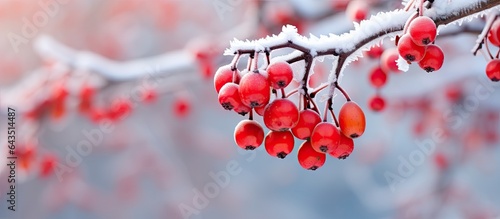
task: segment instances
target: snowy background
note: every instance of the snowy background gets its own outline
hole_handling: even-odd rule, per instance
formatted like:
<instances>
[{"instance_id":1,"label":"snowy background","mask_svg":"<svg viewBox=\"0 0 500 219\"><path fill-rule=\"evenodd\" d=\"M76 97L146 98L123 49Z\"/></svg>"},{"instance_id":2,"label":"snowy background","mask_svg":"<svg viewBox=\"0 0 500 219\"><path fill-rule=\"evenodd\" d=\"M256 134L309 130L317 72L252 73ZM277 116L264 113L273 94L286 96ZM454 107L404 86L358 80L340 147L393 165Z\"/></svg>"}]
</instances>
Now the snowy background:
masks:
<instances>
[{"instance_id":1,"label":"snowy background","mask_svg":"<svg viewBox=\"0 0 500 219\"><path fill-rule=\"evenodd\" d=\"M262 1L260 8L251 0L168 0L50 1L46 0L26 1L0 0L0 30L4 36L0 38L0 104L1 108L0 159L0 218L183 218L181 209L191 209L197 214L190 218L325 218L498 218L500 213L500 84L491 83L485 75L486 60L480 55L474 56L470 53L485 22L478 18L459 27L454 25L443 28L436 42L445 51L445 63L442 70L429 74L412 64L408 72L390 73L388 84L379 91L389 104L382 113L369 111L368 100L377 91L369 85L368 72L380 62L366 57L352 63L345 69L341 84L364 110L367 117L367 132L356 141L353 154L345 161L328 157L325 166L313 172L302 169L295 158L300 143L297 139L294 152L283 160L270 157L262 147L252 152L241 151L233 142L234 127L243 117L223 110L218 103L211 76L218 67L231 63L232 56L222 56L232 39L249 40L280 33L284 24L294 24L302 35L341 34L353 29L355 25L346 13L342 1L320 0L311 1L291 0ZM85 80L97 88L96 105L105 107L121 97L131 97L132 110L108 131L78 111L76 94ZM6 106L14 106L19 113L16 123L18 148L33 148L33 154L23 166L19 163L16 175L16 213L6 209L7 187ZM65 78L70 95L64 112L57 114L45 111L35 119L27 118L26 113L44 100L60 78ZM364 1L372 14L404 7L399 0L372 0ZM146 82L153 82L159 98L150 104L134 98L136 90L144 87ZM314 69L315 85L327 81L332 64L329 58L317 61ZM198 192L216 184L213 174L225 174L229 176L213 197L200 202ZM70 167L69 171L58 176L59 167L44 175L43 161L51 156L59 163ZM90 153L71 158L82 142L92 142ZM382 45L385 49L394 47L393 40L387 37ZM334 107L337 113L344 100L337 96ZM93 144L89 132L103 137ZM462 28L469 30L458 35L447 34ZM450 4L462 4L467 1L452 0ZM21 41L12 42L14 34L21 37ZM449 0L436 0L442 7ZM54 3L50 9L43 7L50 2ZM293 66L298 69L304 66L299 63Z\"/></svg>"}]
</instances>

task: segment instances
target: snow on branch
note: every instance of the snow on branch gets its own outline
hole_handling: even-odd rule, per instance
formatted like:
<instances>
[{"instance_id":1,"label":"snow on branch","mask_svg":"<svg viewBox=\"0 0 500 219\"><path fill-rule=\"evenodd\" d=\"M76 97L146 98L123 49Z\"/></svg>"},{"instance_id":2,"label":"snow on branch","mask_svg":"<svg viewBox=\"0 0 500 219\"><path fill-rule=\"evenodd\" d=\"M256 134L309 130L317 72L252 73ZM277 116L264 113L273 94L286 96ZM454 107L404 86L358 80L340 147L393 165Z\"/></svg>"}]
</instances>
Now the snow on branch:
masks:
<instances>
[{"instance_id":1,"label":"snow on branch","mask_svg":"<svg viewBox=\"0 0 500 219\"><path fill-rule=\"evenodd\" d=\"M408 19L416 14L416 9L406 11L401 9L388 12L382 12L360 23L355 23L355 29L346 34L323 36L317 37L313 35L307 38L298 34L296 28L292 26L285 26L280 34L266 37L261 39L249 41L233 40L230 45L230 48L226 49L225 55L246 54L251 54L255 52L269 52L273 50L287 47L299 50L286 56L286 60L290 63L303 60L308 56L316 57L328 55L332 55L338 57L335 69L330 76L329 82L332 86L336 86L337 81L344 67L352 61L362 56L362 51L367 50L373 45L379 43L384 37L394 37L402 31ZM492 10L500 10L500 0L435 0L430 7L430 8L424 11L424 15L433 19L438 26L456 23L460 24L466 19L471 19L480 15L486 14Z\"/></svg>"},{"instance_id":2,"label":"snow on branch","mask_svg":"<svg viewBox=\"0 0 500 219\"><path fill-rule=\"evenodd\" d=\"M91 71L99 74L110 81L127 81L143 77L146 72L152 76L159 74L165 75L166 74L180 72L192 72L196 66L195 57L188 51L184 50L172 51L161 55L124 62L119 62L108 59L97 54L85 51L78 51L64 45L47 35L42 35L36 39L34 46L36 51L44 57L58 61L67 65L72 68ZM153 65L155 67L154 71L149 71Z\"/></svg>"}]
</instances>

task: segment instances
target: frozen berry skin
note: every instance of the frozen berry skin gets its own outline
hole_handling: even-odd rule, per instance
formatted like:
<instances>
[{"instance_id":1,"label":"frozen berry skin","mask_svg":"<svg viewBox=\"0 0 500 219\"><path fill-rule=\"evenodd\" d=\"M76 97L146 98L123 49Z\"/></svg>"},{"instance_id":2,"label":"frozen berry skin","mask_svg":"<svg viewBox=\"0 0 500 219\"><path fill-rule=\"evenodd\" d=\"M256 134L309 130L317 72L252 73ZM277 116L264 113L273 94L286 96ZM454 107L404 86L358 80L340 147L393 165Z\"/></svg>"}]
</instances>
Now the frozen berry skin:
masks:
<instances>
[{"instance_id":1,"label":"frozen berry skin","mask_svg":"<svg viewBox=\"0 0 500 219\"><path fill-rule=\"evenodd\" d=\"M348 137L352 138L356 138L360 136L364 133L366 126L366 121L364 113L357 103L353 101L347 101L341 108L339 114L339 125L342 133L343 133Z\"/></svg>"},{"instance_id":2,"label":"frozen berry skin","mask_svg":"<svg viewBox=\"0 0 500 219\"><path fill-rule=\"evenodd\" d=\"M239 90L241 101L247 106L252 107L250 108L260 107L265 105L269 102L270 98L270 87L266 77L260 72L250 72L246 74L241 78L239 86Z\"/></svg>"},{"instance_id":3,"label":"frozen berry skin","mask_svg":"<svg viewBox=\"0 0 500 219\"><path fill-rule=\"evenodd\" d=\"M352 152L354 148L354 140L348 137L343 134L341 134L341 136L339 144L337 148L329 153L332 156L339 159L346 159Z\"/></svg>"},{"instance_id":4,"label":"frozen berry skin","mask_svg":"<svg viewBox=\"0 0 500 219\"><path fill-rule=\"evenodd\" d=\"M331 123L325 122L320 122L315 128L311 136L311 144L314 150L321 153L329 153L335 149L338 145L340 141L340 131L336 126Z\"/></svg>"},{"instance_id":5,"label":"frozen berry skin","mask_svg":"<svg viewBox=\"0 0 500 219\"><path fill-rule=\"evenodd\" d=\"M488 77L491 81L496 82L500 81L500 59L496 59L491 61L487 64L486 71L486 73Z\"/></svg>"},{"instance_id":6,"label":"frozen berry skin","mask_svg":"<svg viewBox=\"0 0 500 219\"><path fill-rule=\"evenodd\" d=\"M219 68L216 72L214 76L214 86L217 93L219 93L219 92L222 87L223 86L228 83L233 82L233 77L234 73L236 75L236 79L235 83L238 84L239 80L239 73L237 69L234 71L231 70L231 66L230 65L226 65Z\"/></svg>"},{"instance_id":7,"label":"frozen berry skin","mask_svg":"<svg viewBox=\"0 0 500 219\"><path fill-rule=\"evenodd\" d=\"M264 143L266 151L271 155L271 156L276 157L283 159L289 154L293 151L294 145L294 138L291 132L289 131L281 131L283 132L275 131L271 131L266 135Z\"/></svg>"},{"instance_id":8,"label":"frozen berry skin","mask_svg":"<svg viewBox=\"0 0 500 219\"><path fill-rule=\"evenodd\" d=\"M289 63L282 61L277 62L271 63L267 69L268 73L268 81L271 87L275 89L281 89L287 87L293 79L293 72L291 67Z\"/></svg>"},{"instance_id":9,"label":"frozen berry skin","mask_svg":"<svg viewBox=\"0 0 500 219\"><path fill-rule=\"evenodd\" d=\"M221 89L218 95L218 98L219 102L224 109L228 110L232 110L239 107L242 103L240 98L239 89L239 85L238 85L234 83L226 83Z\"/></svg>"},{"instance_id":10,"label":"frozen berry skin","mask_svg":"<svg viewBox=\"0 0 500 219\"><path fill-rule=\"evenodd\" d=\"M285 131L289 129L294 127L297 123L299 119L299 112L297 106L291 101L287 99L276 99L268 105L265 110L263 118L265 126L271 130L276 131Z\"/></svg>"},{"instance_id":11,"label":"frozen berry skin","mask_svg":"<svg viewBox=\"0 0 500 219\"><path fill-rule=\"evenodd\" d=\"M321 122L321 120L320 115L316 112L312 110L308 109L306 109L299 112L299 119L296 125L296 126L291 129L292 132L295 137L302 140L306 140L309 139L313 131L317 124Z\"/></svg>"},{"instance_id":12,"label":"frozen berry skin","mask_svg":"<svg viewBox=\"0 0 500 219\"><path fill-rule=\"evenodd\" d=\"M492 26L488 35L488 39L492 44L496 46L500 46L500 19L497 19L492 25Z\"/></svg>"},{"instance_id":13,"label":"frozen berry skin","mask_svg":"<svg viewBox=\"0 0 500 219\"><path fill-rule=\"evenodd\" d=\"M408 28L409 32L409 34L411 37L414 43L419 46L425 46L435 41L436 36L437 32L436 26L433 20L428 17L424 16L420 16L420 17L415 18L410 24Z\"/></svg>"},{"instance_id":14,"label":"frozen berry skin","mask_svg":"<svg viewBox=\"0 0 500 219\"><path fill-rule=\"evenodd\" d=\"M304 169L309 170L316 170L321 167L323 166L326 161L326 154L324 153L320 153L314 150L311 145L310 141L304 141L300 148L299 147L298 155L298 159L299 163Z\"/></svg>"},{"instance_id":15,"label":"frozen berry skin","mask_svg":"<svg viewBox=\"0 0 500 219\"><path fill-rule=\"evenodd\" d=\"M262 143L264 139L264 131L261 125L257 122L253 120L241 120L235 128L234 134L234 138L237 145L241 148L247 150L253 150L259 147Z\"/></svg>"},{"instance_id":16,"label":"frozen berry skin","mask_svg":"<svg viewBox=\"0 0 500 219\"><path fill-rule=\"evenodd\" d=\"M427 50L422 60L418 62L419 66L424 70L429 73L434 71L438 71L442 66L444 62L444 54L442 50L439 46L435 45L429 45L428 47L427 45Z\"/></svg>"},{"instance_id":17,"label":"frozen berry skin","mask_svg":"<svg viewBox=\"0 0 500 219\"><path fill-rule=\"evenodd\" d=\"M398 45L398 51L400 56L404 59L409 62L417 62L421 60L424 56L426 52L426 47L416 45L408 34L404 34L399 40Z\"/></svg>"}]
</instances>

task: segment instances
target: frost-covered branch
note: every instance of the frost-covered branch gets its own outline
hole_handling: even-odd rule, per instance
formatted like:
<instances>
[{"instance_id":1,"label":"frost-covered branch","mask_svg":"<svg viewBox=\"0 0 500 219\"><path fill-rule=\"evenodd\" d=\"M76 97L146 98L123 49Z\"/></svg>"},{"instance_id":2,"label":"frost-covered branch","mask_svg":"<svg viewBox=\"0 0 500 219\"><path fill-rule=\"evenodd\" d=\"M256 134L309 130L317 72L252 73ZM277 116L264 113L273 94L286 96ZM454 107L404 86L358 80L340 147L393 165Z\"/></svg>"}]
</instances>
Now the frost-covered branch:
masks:
<instances>
[{"instance_id":1,"label":"frost-covered branch","mask_svg":"<svg viewBox=\"0 0 500 219\"><path fill-rule=\"evenodd\" d=\"M285 26L280 34L252 41L245 41L235 40L231 42L231 46L225 52L226 55L242 54L253 54L255 51L260 52L268 52L286 47L298 50L284 57L279 57L291 63L303 60L310 55L314 58L321 56L326 56L330 55L336 57L335 71L330 75L329 80L331 87L337 87L337 81L346 65L362 56L362 52L367 50L372 46L378 43L386 37L394 37L404 29L405 24L410 17L415 15L416 9L412 10L397 10L389 12L383 12L373 16L368 20L363 21L359 24L355 24L355 29L347 33L340 35L333 35L316 37L312 35L307 38L298 34L296 29L291 26ZM443 0L433 2L432 7L424 11L424 15L429 17L434 20L437 26L444 26L453 23L460 23L466 19L472 19L473 16L483 15L489 12L489 10L499 10L500 0L455 0L451 1ZM334 89L331 89L330 98Z\"/></svg>"}]
</instances>

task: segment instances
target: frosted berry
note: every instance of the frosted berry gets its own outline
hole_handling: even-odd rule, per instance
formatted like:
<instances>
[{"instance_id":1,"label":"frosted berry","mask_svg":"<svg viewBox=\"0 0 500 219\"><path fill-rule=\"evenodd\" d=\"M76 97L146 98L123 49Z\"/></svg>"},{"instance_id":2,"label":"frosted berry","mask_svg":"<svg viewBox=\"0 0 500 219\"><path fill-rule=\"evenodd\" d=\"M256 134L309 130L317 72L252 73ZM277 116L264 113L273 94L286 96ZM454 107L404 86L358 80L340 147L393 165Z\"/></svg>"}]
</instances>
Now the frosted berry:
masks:
<instances>
[{"instance_id":1,"label":"frosted berry","mask_svg":"<svg viewBox=\"0 0 500 219\"><path fill-rule=\"evenodd\" d=\"M242 77L240 81L239 90L241 101L246 105L250 107L260 107L265 105L269 102L270 96L270 89L269 84L266 77L260 72L249 72Z\"/></svg>"},{"instance_id":2,"label":"frosted berry","mask_svg":"<svg viewBox=\"0 0 500 219\"><path fill-rule=\"evenodd\" d=\"M354 140L348 137L341 133L340 142L337 148L328 154L339 159L344 159L348 157L352 152L354 148Z\"/></svg>"},{"instance_id":3,"label":"frosted berry","mask_svg":"<svg viewBox=\"0 0 500 219\"><path fill-rule=\"evenodd\" d=\"M500 19L497 19L492 25L492 26L488 35L488 38L491 43L496 46L500 46Z\"/></svg>"},{"instance_id":4,"label":"frosted berry","mask_svg":"<svg viewBox=\"0 0 500 219\"><path fill-rule=\"evenodd\" d=\"M218 95L218 98L219 102L223 108L227 110L231 110L237 107L241 104L242 104L239 93L239 85L238 85L234 83L226 83L221 89Z\"/></svg>"},{"instance_id":5,"label":"frosted berry","mask_svg":"<svg viewBox=\"0 0 500 219\"><path fill-rule=\"evenodd\" d=\"M271 131L266 135L265 140L265 148L266 150L271 156L280 158L282 159L292 152L294 145L294 138L291 132L289 131Z\"/></svg>"},{"instance_id":6,"label":"frosted berry","mask_svg":"<svg viewBox=\"0 0 500 219\"><path fill-rule=\"evenodd\" d=\"M291 130L294 136L299 139L304 140L309 139L313 131L317 124L321 122L321 120L320 115L316 112L312 110L308 109L306 109L299 112L299 119L296 125Z\"/></svg>"},{"instance_id":7,"label":"frosted berry","mask_svg":"<svg viewBox=\"0 0 500 219\"><path fill-rule=\"evenodd\" d=\"M264 139L264 131L262 127L258 122L251 120L241 120L235 128L234 134L234 138L237 145L241 148L248 150L253 150L260 146Z\"/></svg>"},{"instance_id":8,"label":"frosted berry","mask_svg":"<svg viewBox=\"0 0 500 219\"><path fill-rule=\"evenodd\" d=\"M227 83L233 82L233 77L234 71L231 70L231 66L230 65L226 65L219 68L216 72L214 76L214 85L215 89L219 94L220 89ZM239 74L237 68L236 70L235 69L236 73L237 80L239 80ZM238 83L238 81L235 82Z\"/></svg>"},{"instance_id":9,"label":"frosted berry","mask_svg":"<svg viewBox=\"0 0 500 219\"><path fill-rule=\"evenodd\" d=\"M263 116L265 111L265 109L268 105L267 103L266 105L259 107L254 108L255 111L258 115Z\"/></svg>"},{"instance_id":10,"label":"frosted berry","mask_svg":"<svg viewBox=\"0 0 500 219\"><path fill-rule=\"evenodd\" d=\"M347 101L341 108L339 114L339 122L340 128L342 133L351 138L356 138L360 136L364 133L366 125L365 117L364 113L357 103L351 101Z\"/></svg>"},{"instance_id":11,"label":"frosted berry","mask_svg":"<svg viewBox=\"0 0 500 219\"><path fill-rule=\"evenodd\" d=\"M291 101L287 99L276 99L268 105L265 110L263 118L265 126L271 130L276 131L284 131L294 127L297 123L299 119L299 112L297 106Z\"/></svg>"},{"instance_id":12,"label":"frosted berry","mask_svg":"<svg viewBox=\"0 0 500 219\"><path fill-rule=\"evenodd\" d=\"M409 34L414 43L419 46L425 46L435 41L436 35L437 33L436 26L433 20L428 17L424 16L420 16L420 17L415 18L410 24L408 28L409 32Z\"/></svg>"},{"instance_id":13,"label":"frosted berry","mask_svg":"<svg viewBox=\"0 0 500 219\"><path fill-rule=\"evenodd\" d=\"M399 54L397 49L395 48L389 48L391 49L386 49L382 54L380 64L381 62L381 67L384 71L385 72L400 72L396 61L399 59Z\"/></svg>"},{"instance_id":14,"label":"frosted berry","mask_svg":"<svg viewBox=\"0 0 500 219\"><path fill-rule=\"evenodd\" d=\"M417 62L421 60L424 56L426 51L426 47L416 45L408 34L406 34L400 38L398 44L398 49L399 55L409 62Z\"/></svg>"},{"instance_id":15,"label":"frosted berry","mask_svg":"<svg viewBox=\"0 0 500 219\"><path fill-rule=\"evenodd\" d=\"M282 61L277 62L271 63L267 69L268 75L268 81L271 87L275 89L281 89L286 87L292 81L293 77L293 72L291 67L289 63Z\"/></svg>"},{"instance_id":16,"label":"frosted berry","mask_svg":"<svg viewBox=\"0 0 500 219\"><path fill-rule=\"evenodd\" d=\"M373 68L370 73L369 76L370 82L372 86L376 88L380 88L382 87L386 84L387 80L387 76L386 72L383 71L382 68L378 67Z\"/></svg>"},{"instance_id":17,"label":"frosted berry","mask_svg":"<svg viewBox=\"0 0 500 219\"><path fill-rule=\"evenodd\" d=\"M370 109L376 112L382 111L385 107L385 99L378 95L374 95L376 96L372 96L369 100L369 105Z\"/></svg>"},{"instance_id":18,"label":"frosted berry","mask_svg":"<svg viewBox=\"0 0 500 219\"><path fill-rule=\"evenodd\" d=\"M439 70L442 66L444 61L444 54L440 47L436 45L429 45L425 54L422 60L418 63L421 68L427 72L431 72Z\"/></svg>"},{"instance_id":19,"label":"frosted berry","mask_svg":"<svg viewBox=\"0 0 500 219\"><path fill-rule=\"evenodd\" d=\"M486 69L486 73L488 77L491 81L497 82L500 81L500 59L494 59L496 60L491 60L487 65Z\"/></svg>"},{"instance_id":20,"label":"frosted berry","mask_svg":"<svg viewBox=\"0 0 500 219\"><path fill-rule=\"evenodd\" d=\"M311 138L311 144L313 149L318 152L325 153L329 153L337 148L340 141L340 133L337 127L331 123L325 122L320 122L315 128L312 133Z\"/></svg>"},{"instance_id":21,"label":"frosted berry","mask_svg":"<svg viewBox=\"0 0 500 219\"><path fill-rule=\"evenodd\" d=\"M311 145L310 141L305 141L301 146L298 151L298 159L299 163L304 169L311 170L315 170L323 166L326 160L326 154L324 153L320 153L314 150Z\"/></svg>"}]
</instances>

